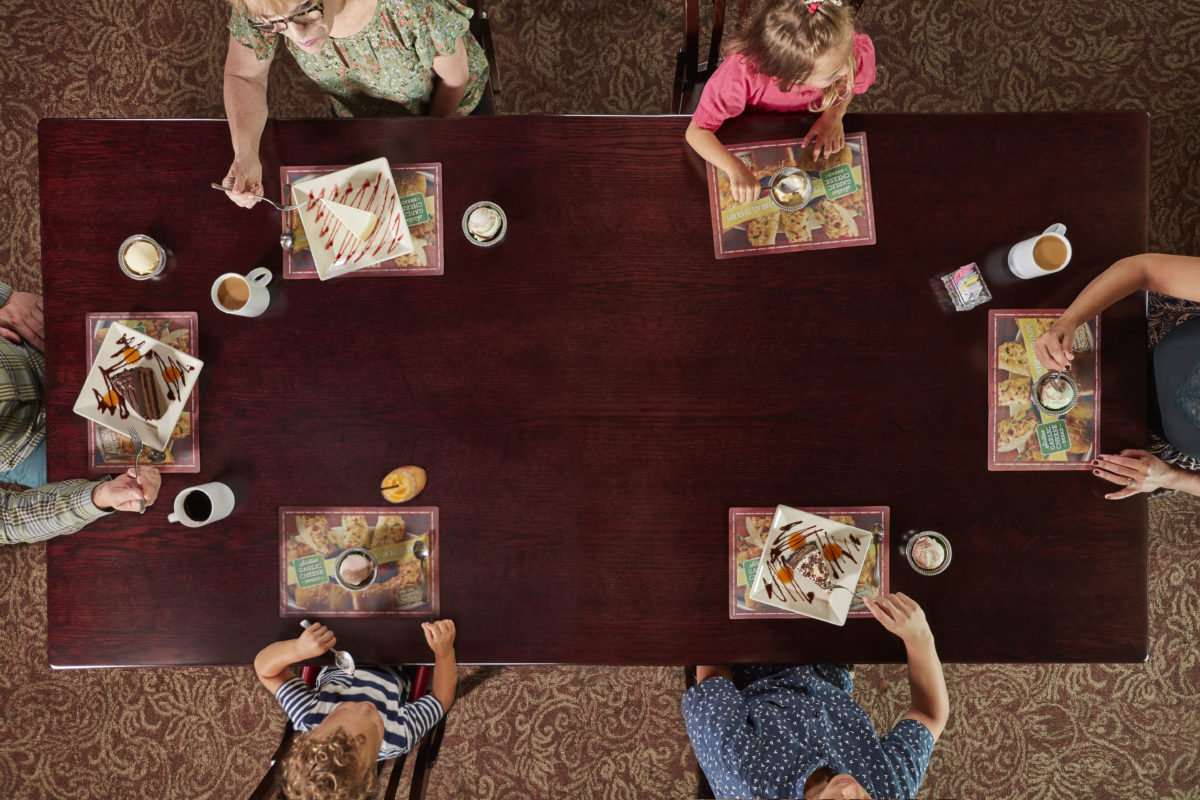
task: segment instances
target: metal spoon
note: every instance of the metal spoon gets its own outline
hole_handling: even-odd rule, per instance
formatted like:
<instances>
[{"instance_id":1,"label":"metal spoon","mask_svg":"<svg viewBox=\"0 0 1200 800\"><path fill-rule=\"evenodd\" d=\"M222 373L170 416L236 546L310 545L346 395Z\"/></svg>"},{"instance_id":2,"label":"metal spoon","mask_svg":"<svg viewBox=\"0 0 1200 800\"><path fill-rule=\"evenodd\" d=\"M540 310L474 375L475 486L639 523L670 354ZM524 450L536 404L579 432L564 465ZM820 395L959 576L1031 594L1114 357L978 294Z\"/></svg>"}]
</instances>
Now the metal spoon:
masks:
<instances>
[{"instance_id":1,"label":"metal spoon","mask_svg":"<svg viewBox=\"0 0 1200 800\"><path fill-rule=\"evenodd\" d=\"M348 651L340 651L335 649L331 651L333 653L336 667L344 671L348 674L352 675L355 670L355 663L353 658ZM306 619L299 621L302 628L307 629L312 623Z\"/></svg>"},{"instance_id":2,"label":"metal spoon","mask_svg":"<svg viewBox=\"0 0 1200 800\"><path fill-rule=\"evenodd\" d=\"M871 531L872 540L876 547L876 558L874 568L874 585L877 592L881 589L881 560L879 554L879 548L885 537L883 524L878 522L873 524ZM856 590L854 594L854 601L861 603L865 594Z\"/></svg>"},{"instance_id":3,"label":"metal spoon","mask_svg":"<svg viewBox=\"0 0 1200 800\"><path fill-rule=\"evenodd\" d=\"M299 208L299 205L283 205L261 195L251 195L267 203L278 210L283 212L292 211ZM233 190L216 183L210 183L210 187L228 193Z\"/></svg>"},{"instance_id":4,"label":"metal spoon","mask_svg":"<svg viewBox=\"0 0 1200 800\"><path fill-rule=\"evenodd\" d=\"M418 541L414 543L412 551L414 556L420 561L422 573L423 603L428 603L428 585L426 573L426 561L429 555L427 547L423 541Z\"/></svg>"},{"instance_id":5,"label":"metal spoon","mask_svg":"<svg viewBox=\"0 0 1200 800\"><path fill-rule=\"evenodd\" d=\"M287 251L291 251L294 244L294 236L290 231L286 231L280 235L280 244L281 248Z\"/></svg>"}]
</instances>

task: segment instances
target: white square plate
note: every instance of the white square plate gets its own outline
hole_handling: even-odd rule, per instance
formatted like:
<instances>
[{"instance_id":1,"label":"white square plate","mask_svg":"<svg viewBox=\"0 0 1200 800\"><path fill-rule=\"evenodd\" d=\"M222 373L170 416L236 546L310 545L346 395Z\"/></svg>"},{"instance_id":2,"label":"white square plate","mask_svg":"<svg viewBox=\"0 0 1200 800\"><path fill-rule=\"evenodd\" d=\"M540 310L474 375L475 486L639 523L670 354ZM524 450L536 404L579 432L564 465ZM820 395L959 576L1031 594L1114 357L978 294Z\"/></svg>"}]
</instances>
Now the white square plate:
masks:
<instances>
[{"instance_id":1,"label":"white square plate","mask_svg":"<svg viewBox=\"0 0 1200 800\"><path fill-rule=\"evenodd\" d=\"M74 406L75 413L123 435L128 435L130 426L138 433L145 445L157 450L165 448L193 390L203 365L202 361L120 323L112 323ZM158 420L145 420L133 410L115 390L107 376L138 365L152 368L165 411Z\"/></svg>"},{"instance_id":2,"label":"white square plate","mask_svg":"<svg viewBox=\"0 0 1200 800\"><path fill-rule=\"evenodd\" d=\"M871 533L780 504L776 509L750 596L755 601L842 626L847 618L861 570L872 540ZM790 581L781 580L780 571L798 547L815 544L822 549L832 542L844 553L832 566L836 573L832 584L845 588L824 590L813 580L789 568L782 577L790 576Z\"/></svg>"},{"instance_id":3,"label":"white square plate","mask_svg":"<svg viewBox=\"0 0 1200 800\"><path fill-rule=\"evenodd\" d=\"M324 175L312 177L292 185L293 202L301 207L294 212L299 214L319 277L323 280L412 253L414 248L387 158L383 157ZM322 198L375 214L378 219L366 242L362 242L325 208Z\"/></svg>"}]
</instances>

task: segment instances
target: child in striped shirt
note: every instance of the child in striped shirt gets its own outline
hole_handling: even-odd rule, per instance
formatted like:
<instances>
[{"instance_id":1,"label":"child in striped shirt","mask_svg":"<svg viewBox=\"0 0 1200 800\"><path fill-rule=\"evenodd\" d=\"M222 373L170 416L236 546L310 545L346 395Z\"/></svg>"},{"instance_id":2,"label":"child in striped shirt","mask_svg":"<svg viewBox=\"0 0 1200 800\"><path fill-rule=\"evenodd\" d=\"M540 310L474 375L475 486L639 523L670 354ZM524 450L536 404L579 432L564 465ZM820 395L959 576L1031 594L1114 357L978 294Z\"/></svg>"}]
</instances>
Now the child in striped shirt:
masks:
<instances>
[{"instance_id":1,"label":"child in striped shirt","mask_svg":"<svg viewBox=\"0 0 1200 800\"><path fill-rule=\"evenodd\" d=\"M442 717L454 701L457 681L453 620L422 623L425 637L435 657L431 694L409 703L410 678L391 667L359 667L351 674L336 668L323 668L313 689L292 673L290 664L317 657L336 645L334 633L321 623L312 624L299 638L273 643L257 654L254 664L257 677L279 702L297 731L302 732L280 764L285 795L296 800L351 800L372 796L377 788L375 761L393 758L409 751Z\"/></svg>"}]
</instances>

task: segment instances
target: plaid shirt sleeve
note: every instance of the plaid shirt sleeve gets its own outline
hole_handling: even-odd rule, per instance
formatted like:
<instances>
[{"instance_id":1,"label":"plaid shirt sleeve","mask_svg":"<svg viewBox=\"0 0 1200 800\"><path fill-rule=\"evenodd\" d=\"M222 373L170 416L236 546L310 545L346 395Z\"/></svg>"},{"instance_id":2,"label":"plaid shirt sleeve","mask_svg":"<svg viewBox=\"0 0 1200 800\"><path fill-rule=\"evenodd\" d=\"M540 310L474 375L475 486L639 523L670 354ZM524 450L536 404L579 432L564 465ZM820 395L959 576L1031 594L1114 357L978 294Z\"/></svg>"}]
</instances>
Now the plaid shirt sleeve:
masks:
<instances>
[{"instance_id":1,"label":"plaid shirt sleeve","mask_svg":"<svg viewBox=\"0 0 1200 800\"><path fill-rule=\"evenodd\" d=\"M3 533L0 544L42 541L57 536L76 532L86 524L109 513L98 508L92 500L92 491L103 480L93 481L72 479L20 492L16 492L0 489L0 516L3 522Z\"/></svg>"}]
</instances>

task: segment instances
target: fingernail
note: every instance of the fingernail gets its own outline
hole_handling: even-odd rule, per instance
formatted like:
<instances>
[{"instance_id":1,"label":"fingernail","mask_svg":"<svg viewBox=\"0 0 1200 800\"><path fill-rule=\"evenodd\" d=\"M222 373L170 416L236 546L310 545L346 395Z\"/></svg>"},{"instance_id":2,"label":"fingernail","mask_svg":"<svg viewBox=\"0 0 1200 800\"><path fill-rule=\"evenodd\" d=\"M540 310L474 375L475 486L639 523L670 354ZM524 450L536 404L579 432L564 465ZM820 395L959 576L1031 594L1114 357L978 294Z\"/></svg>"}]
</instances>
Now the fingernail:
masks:
<instances>
[{"instance_id":1,"label":"fingernail","mask_svg":"<svg viewBox=\"0 0 1200 800\"><path fill-rule=\"evenodd\" d=\"M1092 467L1093 466L1099 466L1099 462L1100 463L1098 459L1096 459L1091 462Z\"/></svg>"},{"instance_id":2,"label":"fingernail","mask_svg":"<svg viewBox=\"0 0 1200 800\"><path fill-rule=\"evenodd\" d=\"M1093 470L1093 474L1098 476L1099 474L1100 476L1100 471L1098 470Z\"/></svg>"}]
</instances>

